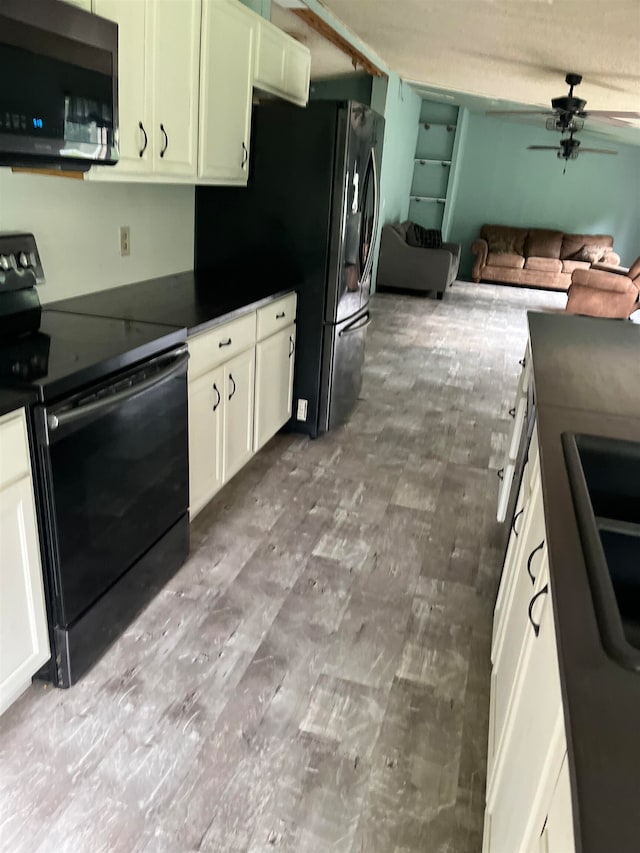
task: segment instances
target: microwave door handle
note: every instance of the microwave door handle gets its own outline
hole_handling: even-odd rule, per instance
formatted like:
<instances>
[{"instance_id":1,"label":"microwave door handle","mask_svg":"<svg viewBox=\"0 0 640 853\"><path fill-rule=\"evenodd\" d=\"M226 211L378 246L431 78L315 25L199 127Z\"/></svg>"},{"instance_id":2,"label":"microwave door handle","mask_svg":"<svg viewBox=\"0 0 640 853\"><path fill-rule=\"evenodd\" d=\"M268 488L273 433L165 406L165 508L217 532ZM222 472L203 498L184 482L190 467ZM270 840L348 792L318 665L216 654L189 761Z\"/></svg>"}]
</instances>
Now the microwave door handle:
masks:
<instances>
[{"instance_id":1,"label":"microwave door handle","mask_svg":"<svg viewBox=\"0 0 640 853\"><path fill-rule=\"evenodd\" d=\"M105 411L142 393L160 384L182 370L188 361L189 355L185 347L177 351L177 357L171 361L170 365L154 375L143 380L128 388L96 401L90 402L68 411L64 411L57 414L51 411L47 416L47 424L49 433L54 433L58 430L73 424L77 427L82 421L92 418L98 413Z\"/></svg>"}]
</instances>

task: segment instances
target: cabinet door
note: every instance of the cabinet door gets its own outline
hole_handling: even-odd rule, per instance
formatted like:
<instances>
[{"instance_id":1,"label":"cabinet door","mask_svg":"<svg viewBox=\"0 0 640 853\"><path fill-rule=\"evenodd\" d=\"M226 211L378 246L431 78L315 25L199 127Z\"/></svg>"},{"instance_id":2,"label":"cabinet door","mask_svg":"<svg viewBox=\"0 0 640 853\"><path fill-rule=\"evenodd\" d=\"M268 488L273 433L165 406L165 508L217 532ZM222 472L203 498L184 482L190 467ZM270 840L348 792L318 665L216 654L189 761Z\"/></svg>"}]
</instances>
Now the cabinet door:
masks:
<instances>
[{"instance_id":1,"label":"cabinet door","mask_svg":"<svg viewBox=\"0 0 640 853\"><path fill-rule=\"evenodd\" d=\"M259 21L258 26L254 85L271 91L281 93L285 85L286 35L267 21Z\"/></svg>"},{"instance_id":2,"label":"cabinet door","mask_svg":"<svg viewBox=\"0 0 640 853\"><path fill-rule=\"evenodd\" d=\"M255 417L255 451L259 450L291 417L291 410L295 341L295 326L292 324L287 328L258 343L256 349L256 394Z\"/></svg>"},{"instance_id":3,"label":"cabinet door","mask_svg":"<svg viewBox=\"0 0 640 853\"><path fill-rule=\"evenodd\" d=\"M488 789L484 845L484 853L510 853L528 848L538 822L546 787L545 780L551 776L558 743L564 738L564 725L550 586L547 580L541 589L529 598L527 626L522 658L514 686L514 700L510 710L505 739L496 761L494 776ZM559 768L559 762L555 768L555 779ZM548 575L548 566L542 570Z\"/></svg>"},{"instance_id":4,"label":"cabinet door","mask_svg":"<svg viewBox=\"0 0 640 853\"><path fill-rule=\"evenodd\" d=\"M215 179L221 183L246 184L248 174L255 23L255 16L240 4L221 0L203 0L202 51L202 65L200 95L200 127L198 177Z\"/></svg>"},{"instance_id":5,"label":"cabinet door","mask_svg":"<svg viewBox=\"0 0 640 853\"><path fill-rule=\"evenodd\" d=\"M539 840L539 853L573 853L575 846L570 781L567 756L565 755L558 779Z\"/></svg>"},{"instance_id":6,"label":"cabinet door","mask_svg":"<svg viewBox=\"0 0 640 853\"><path fill-rule=\"evenodd\" d=\"M189 384L188 391L189 419L189 471L190 493L190 516L192 519L223 485L222 434L224 399L224 370L220 367L205 374Z\"/></svg>"},{"instance_id":7,"label":"cabinet door","mask_svg":"<svg viewBox=\"0 0 640 853\"><path fill-rule=\"evenodd\" d=\"M195 176L197 163L198 109L201 1L197 0L148 0L148 10L150 21L147 30L147 49L151 57L152 125L154 171L160 174Z\"/></svg>"},{"instance_id":8,"label":"cabinet door","mask_svg":"<svg viewBox=\"0 0 640 853\"><path fill-rule=\"evenodd\" d=\"M224 375L224 402L223 477L225 483L253 456L254 383L255 349L251 348L223 365Z\"/></svg>"},{"instance_id":9,"label":"cabinet door","mask_svg":"<svg viewBox=\"0 0 640 853\"><path fill-rule=\"evenodd\" d=\"M285 90L289 99L300 105L306 105L308 101L310 74L310 54L307 48L291 40L286 52L285 71Z\"/></svg>"},{"instance_id":10,"label":"cabinet door","mask_svg":"<svg viewBox=\"0 0 640 853\"><path fill-rule=\"evenodd\" d=\"M34 674L50 657L46 612L31 477L24 477L0 491L0 540L2 551L0 563L0 704L0 714L27 688Z\"/></svg>"},{"instance_id":11,"label":"cabinet door","mask_svg":"<svg viewBox=\"0 0 640 853\"><path fill-rule=\"evenodd\" d=\"M504 605L503 627L496 639L495 661L491 677L490 723L488 755L488 781L490 782L496 757L504 738L506 722L515 689L514 684L523 651L524 640L529 630L527 609L530 599L544 583L545 547L545 532L541 485L538 473L522 531L523 544L513 568L513 577Z\"/></svg>"},{"instance_id":12,"label":"cabinet door","mask_svg":"<svg viewBox=\"0 0 640 853\"><path fill-rule=\"evenodd\" d=\"M146 46L147 9L150 0L94 0L94 11L99 15L118 23L119 131L119 162L114 168L114 174L125 172L147 172L151 170L154 139L150 119Z\"/></svg>"}]
</instances>

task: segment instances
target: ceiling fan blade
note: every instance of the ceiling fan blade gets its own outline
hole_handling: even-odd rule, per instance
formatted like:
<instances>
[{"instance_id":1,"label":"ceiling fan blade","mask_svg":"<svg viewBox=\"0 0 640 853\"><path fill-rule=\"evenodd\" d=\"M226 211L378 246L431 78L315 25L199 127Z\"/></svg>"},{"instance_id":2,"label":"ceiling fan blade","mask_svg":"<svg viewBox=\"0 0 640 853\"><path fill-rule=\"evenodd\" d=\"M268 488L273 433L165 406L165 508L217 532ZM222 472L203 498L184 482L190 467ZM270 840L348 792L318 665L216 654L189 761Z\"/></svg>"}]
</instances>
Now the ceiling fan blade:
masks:
<instances>
[{"instance_id":1,"label":"ceiling fan blade","mask_svg":"<svg viewBox=\"0 0 640 853\"><path fill-rule=\"evenodd\" d=\"M533 145L529 145L531 146L527 146L527 150L547 150L558 151L563 150L557 146Z\"/></svg>"},{"instance_id":2,"label":"ceiling fan blade","mask_svg":"<svg viewBox=\"0 0 640 853\"><path fill-rule=\"evenodd\" d=\"M634 111L601 110L594 110L586 109L587 116L609 117L614 118L623 118L640 119L640 112Z\"/></svg>"},{"instance_id":3,"label":"ceiling fan blade","mask_svg":"<svg viewBox=\"0 0 640 853\"><path fill-rule=\"evenodd\" d=\"M555 115L555 111L545 110L490 110L485 112L486 115Z\"/></svg>"},{"instance_id":4,"label":"ceiling fan blade","mask_svg":"<svg viewBox=\"0 0 640 853\"><path fill-rule=\"evenodd\" d=\"M617 155L619 152L612 150L604 149L582 148L579 149L580 153L593 153L602 154Z\"/></svg>"}]
</instances>

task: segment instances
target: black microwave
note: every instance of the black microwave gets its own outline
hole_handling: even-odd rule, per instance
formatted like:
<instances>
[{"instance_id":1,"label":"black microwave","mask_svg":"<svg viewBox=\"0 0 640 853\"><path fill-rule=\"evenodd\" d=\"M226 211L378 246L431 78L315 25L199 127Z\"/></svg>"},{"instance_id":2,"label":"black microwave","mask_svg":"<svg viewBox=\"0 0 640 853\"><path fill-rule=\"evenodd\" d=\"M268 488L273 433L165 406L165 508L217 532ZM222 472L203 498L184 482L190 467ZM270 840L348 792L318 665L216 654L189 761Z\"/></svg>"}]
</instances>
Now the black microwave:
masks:
<instances>
[{"instance_id":1,"label":"black microwave","mask_svg":"<svg viewBox=\"0 0 640 853\"><path fill-rule=\"evenodd\" d=\"M93 164L112 165L118 161L118 29L116 24L59 0L0 0L0 166L49 167L85 171Z\"/></svg>"}]
</instances>

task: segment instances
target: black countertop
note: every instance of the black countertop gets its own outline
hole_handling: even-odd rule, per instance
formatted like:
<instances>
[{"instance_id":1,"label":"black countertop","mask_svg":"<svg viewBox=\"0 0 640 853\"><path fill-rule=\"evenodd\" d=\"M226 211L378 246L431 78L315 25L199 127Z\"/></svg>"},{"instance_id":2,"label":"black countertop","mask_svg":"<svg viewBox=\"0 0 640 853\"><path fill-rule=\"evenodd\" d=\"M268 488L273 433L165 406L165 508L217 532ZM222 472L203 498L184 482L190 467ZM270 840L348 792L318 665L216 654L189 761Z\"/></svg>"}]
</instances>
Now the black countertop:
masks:
<instances>
[{"instance_id":1,"label":"black countertop","mask_svg":"<svg viewBox=\"0 0 640 853\"><path fill-rule=\"evenodd\" d=\"M293 276L282 268L282 275L274 276L269 262L265 261L261 271L237 264L234 268L222 268L206 273L184 272L55 302L45 307L59 311L186 327L189 334L204 331L254 310L295 289L296 282ZM238 277L242 276L242 287L237 286Z\"/></svg>"},{"instance_id":2,"label":"black countertop","mask_svg":"<svg viewBox=\"0 0 640 853\"><path fill-rule=\"evenodd\" d=\"M592 853L637 851L640 846L640 817L637 806L640 789L640 674L623 668L604 652L596 618L560 439L563 432L577 432L640 441L640 385L637 374L640 363L640 326L630 322L563 315L528 313L529 320L545 518L573 800L577 852Z\"/></svg>"}]
</instances>

